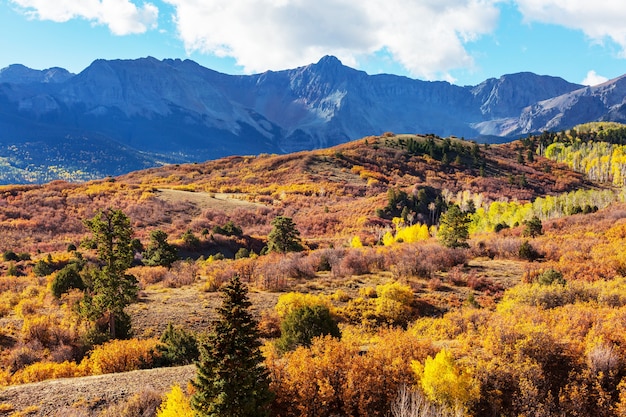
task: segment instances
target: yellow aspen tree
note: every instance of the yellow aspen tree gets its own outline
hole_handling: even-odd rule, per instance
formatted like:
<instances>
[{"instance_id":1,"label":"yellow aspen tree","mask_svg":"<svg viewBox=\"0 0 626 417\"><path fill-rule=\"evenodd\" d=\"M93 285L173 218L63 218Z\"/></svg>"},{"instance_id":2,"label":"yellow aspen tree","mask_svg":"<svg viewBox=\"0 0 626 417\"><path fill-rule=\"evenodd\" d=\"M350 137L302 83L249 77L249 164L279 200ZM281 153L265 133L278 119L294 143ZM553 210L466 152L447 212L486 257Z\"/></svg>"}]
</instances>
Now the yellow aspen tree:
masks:
<instances>
[{"instance_id":1,"label":"yellow aspen tree","mask_svg":"<svg viewBox=\"0 0 626 417\"><path fill-rule=\"evenodd\" d=\"M194 417L194 413L190 404L190 396L185 393L179 385L174 385L169 393L167 393L164 400L157 413L157 417Z\"/></svg>"},{"instance_id":2,"label":"yellow aspen tree","mask_svg":"<svg viewBox=\"0 0 626 417\"><path fill-rule=\"evenodd\" d=\"M411 365L419 380L421 388L430 400L454 410L464 410L479 395L477 386L474 382L472 376L467 372L462 371L455 362L451 352L447 349L443 349L433 358L430 356L426 358L424 365L414 360Z\"/></svg>"},{"instance_id":3,"label":"yellow aspen tree","mask_svg":"<svg viewBox=\"0 0 626 417\"><path fill-rule=\"evenodd\" d=\"M363 246L361 239L360 240L359 236L354 236L351 240L350 247L353 248L362 248Z\"/></svg>"},{"instance_id":4,"label":"yellow aspen tree","mask_svg":"<svg viewBox=\"0 0 626 417\"><path fill-rule=\"evenodd\" d=\"M395 239L392 233L391 232L387 231L382 238L383 245L385 246L389 246L395 243Z\"/></svg>"}]
</instances>

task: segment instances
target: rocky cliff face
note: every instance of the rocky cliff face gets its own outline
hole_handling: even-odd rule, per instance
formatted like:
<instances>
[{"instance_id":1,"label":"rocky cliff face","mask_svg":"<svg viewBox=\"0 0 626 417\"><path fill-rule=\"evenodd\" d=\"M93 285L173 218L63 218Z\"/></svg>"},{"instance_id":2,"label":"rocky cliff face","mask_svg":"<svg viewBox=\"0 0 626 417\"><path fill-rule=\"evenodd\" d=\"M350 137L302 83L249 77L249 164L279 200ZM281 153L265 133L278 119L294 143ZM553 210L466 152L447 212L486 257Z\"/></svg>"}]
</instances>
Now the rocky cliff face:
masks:
<instances>
[{"instance_id":1,"label":"rocky cliff face","mask_svg":"<svg viewBox=\"0 0 626 417\"><path fill-rule=\"evenodd\" d=\"M392 75L370 75L345 66L334 57L324 57L317 63L295 69L245 76L225 75L203 67L192 61L144 59L132 60L96 61L77 76L58 68L38 72L16 64L0 71L0 157L9 157L9 147L22 143L39 143L57 149L73 137L97 143L103 158L137 161L137 152L141 155L142 167L151 163L201 160L236 154L287 152L329 146L365 136L391 131L399 133L430 133L477 138L482 135L509 137L548 129L557 130L593 120L625 121L626 80L618 79L597 87L585 88L558 78L525 73L508 75L470 87L462 87L443 82L428 82ZM108 174L122 173L135 162L113 164Z\"/></svg>"},{"instance_id":2,"label":"rocky cliff face","mask_svg":"<svg viewBox=\"0 0 626 417\"><path fill-rule=\"evenodd\" d=\"M494 119L510 117L517 115L526 107L540 101L544 100L574 91L582 86L570 83L558 77L542 76L526 72L502 76L498 79L493 78L485 81L472 89L472 93L475 97L484 117L490 120Z\"/></svg>"},{"instance_id":3,"label":"rocky cliff face","mask_svg":"<svg viewBox=\"0 0 626 417\"><path fill-rule=\"evenodd\" d=\"M578 124L593 121L605 121L626 122L626 75L594 87L582 87L570 92L555 96L532 104L523 108L518 117L511 117L505 120L493 122L493 130L503 135L524 135L535 132L561 130L569 128Z\"/></svg>"}]
</instances>

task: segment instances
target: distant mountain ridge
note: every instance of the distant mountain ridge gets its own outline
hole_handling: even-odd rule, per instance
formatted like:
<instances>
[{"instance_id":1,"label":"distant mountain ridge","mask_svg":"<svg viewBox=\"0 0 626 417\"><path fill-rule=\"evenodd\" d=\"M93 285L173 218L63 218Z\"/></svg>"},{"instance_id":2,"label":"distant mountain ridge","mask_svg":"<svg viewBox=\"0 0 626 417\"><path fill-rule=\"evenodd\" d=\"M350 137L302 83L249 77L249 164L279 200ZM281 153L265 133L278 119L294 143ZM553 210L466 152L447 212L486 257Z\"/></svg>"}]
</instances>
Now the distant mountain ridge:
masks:
<instances>
[{"instance_id":1,"label":"distant mountain ridge","mask_svg":"<svg viewBox=\"0 0 626 417\"><path fill-rule=\"evenodd\" d=\"M16 84L39 83L59 83L64 82L73 77L74 75L65 69L56 67L43 70L34 70L20 64L14 64L0 70L0 83L12 83Z\"/></svg>"},{"instance_id":2,"label":"distant mountain ridge","mask_svg":"<svg viewBox=\"0 0 626 417\"><path fill-rule=\"evenodd\" d=\"M366 136L391 131L399 133L432 133L477 139L486 136L507 140L527 133L568 128L579 123L599 120L626 121L624 81L620 78L596 87L585 87L559 78L526 73L513 74L487 80L476 86L461 87L445 82L427 82L394 75L372 75L344 66L336 57L326 56L317 63L295 69L251 75L226 75L201 66L190 60L158 60L151 57L133 60L97 60L77 75L60 68L36 71L17 64L0 70L0 182L45 181L56 178L83 179L118 174L163 163L198 161L236 154L281 153L330 146Z\"/></svg>"}]
</instances>

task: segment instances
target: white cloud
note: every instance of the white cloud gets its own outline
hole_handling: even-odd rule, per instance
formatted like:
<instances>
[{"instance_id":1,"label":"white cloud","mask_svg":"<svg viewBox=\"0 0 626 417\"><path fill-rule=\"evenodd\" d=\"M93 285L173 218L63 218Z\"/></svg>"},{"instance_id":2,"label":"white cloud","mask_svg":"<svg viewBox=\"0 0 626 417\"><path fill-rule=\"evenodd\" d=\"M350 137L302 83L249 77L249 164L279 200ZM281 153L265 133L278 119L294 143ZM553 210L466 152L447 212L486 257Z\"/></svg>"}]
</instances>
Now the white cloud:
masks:
<instances>
[{"instance_id":1,"label":"white cloud","mask_svg":"<svg viewBox=\"0 0 626 417\"><path fill-rule=\"evenodd\" d=\"M124 35L142 33L157 26L158 8L150 3L144 3L140 7L128 0L9 0L14 4L22 8L27 16L35 19L59 22L66 22L72 19L81 18L92 22L96 24L108 26L111 32L116 35Z\"/></svg>"},{"instance_id":2,"label":"white cloud","mask_svg":"<svg viewBox=\"0 0 626 417\"><path fill-rule=\"evenodd\" d=\"M599 1L579 0L516 0L519 9L527 22L537 21L544 23L560 25L568 28L582 31L594 42L603 43L607 38L621 46L621 56L626 58L626 26L624 22L626 18L626 9L622 0L603 0Z\"/></svg>"},{"instance_id":3,"label":"white cloud","mask_svg":"<svg viewBox=\"0 0 626 417\"><path fill-rule=\"evenodd\" d=\"M499 16L498 0L244 0L229 1L163 0L176 8L175 19L179 34L188 52L196 51L231 57L247 72L289 68L310 63L327 54L335 55L348 65L356 66L360 60L378 51L384 50L415 76L431 79L450 78L449 70L473 66L473 60L465 48L466 43L494 30Z\"/></svg>"},{"instance_id":4,"label":"white cloud","mask_svg":"<svg viewBox=\"0 0 626 417\"><path fill-rule=\"evenodd\" d=\"M607 77L602 76L598 74L593 70L590 70L587 74L585 78L581 83L582 85L593 86L604 83L605 82L609 80Z\"/></svg>"}]
</instances>

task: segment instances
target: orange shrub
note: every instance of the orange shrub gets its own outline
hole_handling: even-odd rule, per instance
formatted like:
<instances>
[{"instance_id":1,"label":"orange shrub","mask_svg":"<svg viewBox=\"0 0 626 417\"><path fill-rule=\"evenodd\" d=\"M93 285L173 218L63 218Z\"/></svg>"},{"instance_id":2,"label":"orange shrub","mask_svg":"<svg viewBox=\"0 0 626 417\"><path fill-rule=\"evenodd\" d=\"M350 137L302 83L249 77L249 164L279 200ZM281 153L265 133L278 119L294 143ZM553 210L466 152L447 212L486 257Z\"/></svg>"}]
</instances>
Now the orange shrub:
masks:
<instances>
[{"instance_id":1,"label":"orange shrub","mask_svg":"<svg viewBox=\"0 0 626 417\"><path fill-rule=\"evenodd\" d=\"M198 269L195 263L179 261L173 264L170 270L166 273L163 281L163 285L169 288L178 288L186 285L190 285L194 283L198 273Z\"/></svg>"},{"instance_id":2,"label":"orange shrub","mask_svg":"<svg viewBox=\"0 0 626 417\"><path fill-rule=\"evenodd\" d=\"M419 243L399 245L386 254L386 266L390 270L399 278L420 277L432 277L436 272L445 271L455 266L464 264L469 256L469 252L463 249L449 248L444 247L437 244L427 242L425 243Z\"/></svg>"},{"instance_id":3,"label":"orange shrub","mask_svg":"<svg viewBox=\"0 0 626 417\"><path fill-rule=\"evenodd\" d=\"M256 276L256 286L263 289L276 291L286 289L290 281L295 278L309 278L315 276L315 266L307 262L308 258L304 253L292 253L284 255L275 253L265 256L257 258L255 270Z\"/></svg>"},{"instance_id":4,"label":"orange shrub","mask_svg":"<svg viewBox=\"0 0 626 417\"><path fill-rule=\"evenodd\" d=\"M42 360L43 353L40 345L35 344L29 345L20 344L4 354L3 361L3 368L11 372L14 372L38 361Z\"/></svg>"},{"instance_id":5,"label":"orange shrub","mask_svg":"<svg viewBox=\"0 0 626 417\"><path fill-rule=\"evenodd\" d=\"M391 403L395 398L401 385L411 385L415 382L409 366L411 360L422 360L433 352L430 342L420 341L404 332L393 330L380 332L375 342L364 353L354 341L337 340L331 337L316 338L310 348L301 347L279 359L273 351L268 352L267 367L270 372L272 389L276 394L274 406L277 415L284 417L328 417L336 415L371 417L382 417L388 415Z\"/></svg>"},{"instance_id":6,"label":"orange shrub","mask_svg":"<svg viewBox=\"0 0 626 417\"><path fill-rule=\"evenodd\" d=\"M229 281L237 272L234 266L237 262L233 263L224 261L213 261L215 262L205 263L205 264L200 272L205 278L205 282L203 285L203 291L210 292L217 291L224 283Z\"/></svg>"},{"instance_id":7,"label":"orange shrub","mask_svg":"<svg viewBox=\"0 0 626 417\"><path fill-rule=\"evenodd\" d=\"M622 221L609 229L605 234L606 238L612 241L618 240L622 240L626 239L626 224Z\"/></svg>"},{"instance_id":8,"label":"orange shrub","mask_svg":"<svg viewBox=\"0 0 626 417\"><path fill-rule=\"evenodd\" d=\"M371 272L370 268L367 261L367 258L363 255L367 252L359 250L353 249L345 252L345 254L337 264L332 266L332 274L336 277L344 277L354 275L363 275Z\"/></svg>"},{"instance_id":9,"label":"orange shrub","mask_svg":"<svg viewBox=\"0 0 626 417\"><path fill-rule=\"evenodd\" d=\"M144 288L148 285L157 283L163 281L167 275L168 271L168 268L161 266L155 266L153 267L135 267L128 270L128 273L136 277L140 283L143 288Z\"/></svg>"},{"instance_id":10,"label":"orange shrub","mask_svg":"<svg viewBox=\"0 0 626 417\"><path fill-rule=\"evenodd\" d=\"M11 378L11 385L38 382L50 379L79 377L87 375L85 367L74 362L66 361L62 363L46 362L38 362L30 365L16 372Z\"/></svg>"},{"instance_id":11,"label":"orange shrub","mask_svg":"<svg viewBox=\"0 0 626 417\"><path fill-rule=\"evenodd\" d=\"M71 341L71 335L69 330L61 325L60 321L56 318L52 316L30 316L25 318L22 328L22 336L25 343L36 342L47 348L55 347L61 344L69 344Z\"/></svg>"},{"instance_id":12,"label":"orange shrub","mask_svg":"<svg viewBox=\"0 0 626 417\"><path fill-rule=\"evenodd\" d=\"M2 387L7 386L11 384L11 373L6 369L0 369L0 387ZM0 412L6 411L2 409L3 404L0 404ZM11 411L13 410L9 410L7 411Z\"/></svg>"},{"instance_id":13,"label":"orange shrub","mask_svg":"<svg viewBox=\"0 0 626 417\"><path fill-rule=\"evenodd\" d=\"M129 398L127 398L120 402L109 407L98 414L98 417L125 417L148 416L154 416L162 402L162 395L154 389L149 388L135 394Z\"/></svg>"},{"instance_id":14,"label":"orange shrub","mask_svg":"<svg viewBox=\"0 0 626 417\"><path fill-rule=\"evenodd\" d=\"M43 308L43 304L41 300L37 298L22 298L17 304L14 309L17 315L22 318L25 318L31 315L35 315L39 309ZM21 296L24 297L24 295Z\"/></svg>"},{"instance_id":15,"label":"orange shrub","mask_svg":"<svg viewBox=\"0 0 626 417\"><path fill-rule=\"evenodd\" d=\"M0 290L0 318L10 313L13 308L18 304L20 299L19 294L13 291L7 290L6 291ZM0 286L1 289L1 283Z\"/></svg>"},{"instance_id":16,"label":"orange shrub","mask_svg":"<svg viewBox=\"0 0 626 417\"><path fill-rule=\"evenodd\" d=\"M156 347L158 343L158 339L148 339L144 340L131 339L127 340L113 340L102 345L96 347L85 361L84 366L89 369L93 375L101 374L131 371L150 367L154 362L156 358Z\"/></svg>"}]
</instances>

